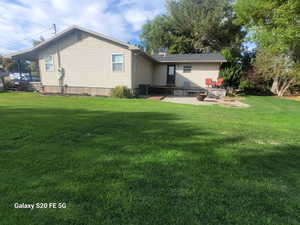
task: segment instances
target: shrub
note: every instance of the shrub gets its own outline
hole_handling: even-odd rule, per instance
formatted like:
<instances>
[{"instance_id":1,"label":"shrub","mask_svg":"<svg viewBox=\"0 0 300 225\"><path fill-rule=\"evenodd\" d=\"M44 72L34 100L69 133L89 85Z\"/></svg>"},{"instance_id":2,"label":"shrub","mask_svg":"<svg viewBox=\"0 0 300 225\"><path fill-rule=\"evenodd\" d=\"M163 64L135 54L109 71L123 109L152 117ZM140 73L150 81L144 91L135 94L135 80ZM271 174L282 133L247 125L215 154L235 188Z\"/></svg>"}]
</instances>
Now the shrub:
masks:
<instances>
[{"instance_id":1,"label":"shrub","mask_svg":"<svg viewBox=\"0 0 300 225\"><path fill-rule=\"evenodd\" d=\"M240 91L245 92L251 89L251 84L249 80L243 80L245 81L241 81L239 87Z\"/></svg>"},{"instance_id":2,"label":"shrub","mask_svg":"<svg viewBox=\"0 0 300 225\"><path fill-rule=\"evenodd\" d=\"M13 88L14 86L14 81L13 81L7 77L6 77L3 79L4 83L3 81L4 88L5 90L9 90Z\"/></svg>"},{"instance_id":3,"label":"shrub","mask_svg":"<svg viewBox=\"0 0 300 225\"><path fill-rule=\"evenodd\" d=\"M220 78L224 78L224 81L223 86L226 87L234 87L234 88L238 87L240 82L242 69L241 66L242 65L237 64L235 65L231 65L225 68L222 68L220 72Z\"/></svg>"},{"instance_id":4,"label":"shrub","mask_svg":"<svg viewBox=\"0 0 300 225\"><path fill-rule=\"evenodd\" d=\"M6 77L2 80L4 80L3 84L4 86L4 90L8 90L21 91L33 91L33 89L30 83L26 81L17 81L17 82L13 80L12 80L8 77Z\"/></svg>"},{"instance_id":5,"label":"shrub","mask_svg":"<svg viewBox=\"0 0 300 225\"><path fill-rule=\"evenodd\" d=\"M131 98L133 96L131 90L125 86L116 86L112 91L111 95L113 96L111 97L118 98Z\"/></svg>"}]
</instances>

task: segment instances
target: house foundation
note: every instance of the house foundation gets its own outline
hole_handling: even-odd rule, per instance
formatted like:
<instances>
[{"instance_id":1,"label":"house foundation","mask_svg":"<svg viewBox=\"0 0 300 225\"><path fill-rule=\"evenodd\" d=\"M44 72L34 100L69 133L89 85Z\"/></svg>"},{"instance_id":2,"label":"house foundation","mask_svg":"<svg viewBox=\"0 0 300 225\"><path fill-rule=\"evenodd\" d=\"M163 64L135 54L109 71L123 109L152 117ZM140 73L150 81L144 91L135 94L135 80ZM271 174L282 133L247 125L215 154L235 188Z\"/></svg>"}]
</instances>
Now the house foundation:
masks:
<instances>
[{"instance_id":1,"label":"house foundation","mask_svg":"<svg viewBox=\"0 0 300 225\"><path fill-rule=\"evenodd\" d=\"M110 96L111 94L111 88L107 88L89 87L82 87L66 86L62 87L64 88L57 86L50 86L46 85L41 87L41 91L42 93L59 94L81 95L100 96Z\"/></svg>"}]
</instances>

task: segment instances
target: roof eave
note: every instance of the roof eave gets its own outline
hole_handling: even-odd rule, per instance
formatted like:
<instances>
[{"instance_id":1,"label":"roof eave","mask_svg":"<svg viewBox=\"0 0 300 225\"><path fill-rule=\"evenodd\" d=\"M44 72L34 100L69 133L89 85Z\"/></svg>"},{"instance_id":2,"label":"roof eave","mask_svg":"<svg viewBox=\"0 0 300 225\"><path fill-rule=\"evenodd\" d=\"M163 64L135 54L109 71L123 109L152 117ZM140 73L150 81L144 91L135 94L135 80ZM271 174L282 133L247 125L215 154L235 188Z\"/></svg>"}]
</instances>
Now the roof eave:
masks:
<instances>
[{"instance_id":1,"label":"roof eave","mask_svg":"<svg viewBox=\"0 0 300 225\"><path fill-rule=\"evenodd\" d=\"M3 56L6 58L8 58L14 60L19 60L19 59L32 61L37 60L36 52L32 50L25 50L27 51L23 51L10 54Z\"/></svg>"},{"instance_id":2,"label":"roof eave","mask_svg":"<svg viewBox=\"0 0 300 225\"><path fill-rule=\"evenodd\" d=\"M34 47L21 51L9 54L5 57L10 58L14 58L21 57L27 54L33 53L36 49L37 50L51 42L59 39L63 36L75 30L79 30L96 36L100 38L102 38L117 44L123 46L128 49L133 51L134 50L140 50L139 48L135 46L112 38L94 31L75 25L74 25L58 33L58 34L51 38L41 43Z\"/></svg>"}]
</instances>

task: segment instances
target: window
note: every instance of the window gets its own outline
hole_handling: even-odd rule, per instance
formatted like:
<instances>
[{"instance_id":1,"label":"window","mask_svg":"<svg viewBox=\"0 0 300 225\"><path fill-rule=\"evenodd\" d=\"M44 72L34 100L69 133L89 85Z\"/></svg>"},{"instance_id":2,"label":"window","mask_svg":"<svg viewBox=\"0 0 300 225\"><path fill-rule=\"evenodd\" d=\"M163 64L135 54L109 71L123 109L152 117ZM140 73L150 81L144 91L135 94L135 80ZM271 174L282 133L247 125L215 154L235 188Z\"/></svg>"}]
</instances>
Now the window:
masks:
<instances>
[{"instance_id":1,"label":"window","mask_svg":"<svg viewBox=\"0 0 300 225\"><path fill-rule=\"evenodd\" d=\"M46 55L44 59L45 61L45 68L46 72L52 72L54 71L54 67L53 56L49 55L47 57Z\"/></svg>"},{"instance_id":2,"label":"window","mask_svg":"<svg viewBox=\"0 0 300 225\"><path fill-rule=\"evenodd\" d=\"M192 65L184 65L183 68L183 72L186 73L190 73L192 70Z\"/></svg>"},{"instance_id":3,"label":"window","mask_svg":"<svg viewBox=\"0 0 300 225\"><path fill-rule=\"evenodd\" d=\"M123 72L124 70L124 55L122 54L113 54L112 57L112 71L115 72Z\"/></svg>"},{"instance_id":4,"label":"window","mask_svg":"<svg viewBox=\"0 0 300 225\"><path fill-rule=\"evenodd\" d=\"M168 75L175 75L175 66L168 66Z\"/></svg>"}]
</instances>

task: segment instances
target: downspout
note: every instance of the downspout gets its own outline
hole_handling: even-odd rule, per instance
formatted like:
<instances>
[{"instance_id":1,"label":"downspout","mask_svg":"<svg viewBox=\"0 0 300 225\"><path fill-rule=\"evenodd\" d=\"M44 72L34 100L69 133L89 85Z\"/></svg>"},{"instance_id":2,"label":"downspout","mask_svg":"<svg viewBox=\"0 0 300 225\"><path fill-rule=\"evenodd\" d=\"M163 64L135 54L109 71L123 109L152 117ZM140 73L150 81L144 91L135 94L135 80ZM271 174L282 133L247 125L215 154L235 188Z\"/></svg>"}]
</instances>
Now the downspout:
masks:
<instances>
[{"instance_id":1,"label":"downspout","mask_svg":"<svg viewBox=\"0 0 300 225\"><path fill-rule=\"evenodd\" d=\"M56 50L57 52L58 66L59 83L60 91L61 89L61 94L64 94L64 70L61 66L61 62L60 47L57 39ZM56 28L56 24L53 24L54 34L55 36L57 32Z\"/></svg>"},{"instance_id":2,"label":"downspout","mask_svg":"<svg viewBox=\"0 0 300 225\"><path fill-rule=\"evenodd\" d=\"M61 66L61 57L60 53L59 44L55 45L57 46L57 51L58 67L59 82L59 86L61 94L64 94L64 70Z\"/></svg>"},{"instance_id":3,"label":"downspout","mask_svg":"<svg viewBox=\"0 0 300 225\"><path fill-rule=\"evenodd\" d=\"M131 52L131 91L133 88L134 81L135 67L134 69L135 65L135 60L134 62L135 58L135 54L132 50Z\"/></svg>"},{"instance_id":4,"label":"downspout","mask_svg":"<svg viewBox=\"0 0 300 225\"><path fill-rule=\"evenodd\" d=\"M132 52L132 62L133 66L132 71L132 90L134 90L135 86L135 76L137 76L137 73L138 69L137 71L138 63L139 58L137 57L143 53L141 52L136 53Z\"/></svg>"}]
</instances>

